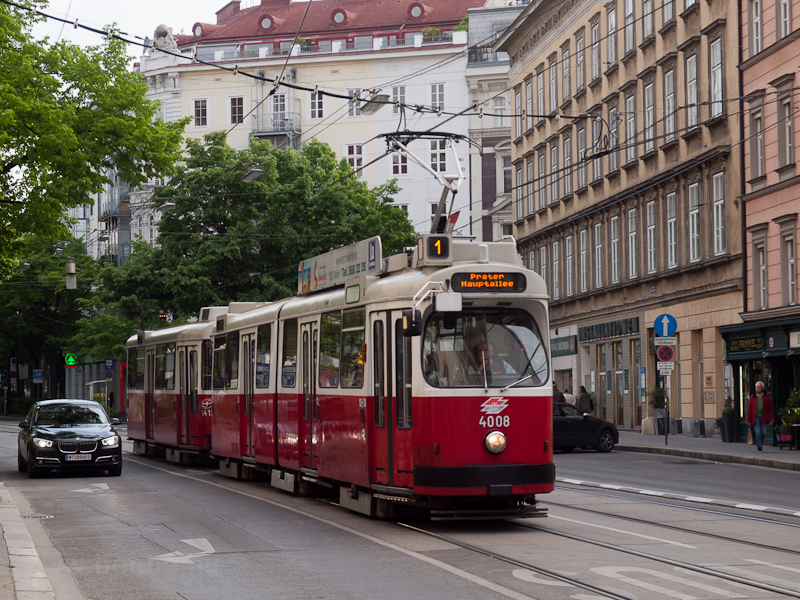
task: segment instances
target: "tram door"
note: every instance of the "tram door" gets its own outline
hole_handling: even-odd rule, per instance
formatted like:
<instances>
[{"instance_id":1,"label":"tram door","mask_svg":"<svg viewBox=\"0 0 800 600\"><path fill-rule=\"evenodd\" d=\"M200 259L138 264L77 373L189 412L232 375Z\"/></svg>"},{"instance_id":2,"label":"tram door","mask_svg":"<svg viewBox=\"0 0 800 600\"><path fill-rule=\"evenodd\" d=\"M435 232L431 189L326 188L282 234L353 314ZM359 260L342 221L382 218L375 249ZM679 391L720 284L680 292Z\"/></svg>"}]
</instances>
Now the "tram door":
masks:
<instances>
[{"instance_id":1,"label":"tram door","mask_svg":"<svg viewBox=\"0 0 800 600\"><path fill-rule=\"evenodd\" d=\"M392 427L392 419L391 366L390 337L385 324L389 321L389 313L370 314L371 331L372 335L371 358L368 362L372 367L372 379L373 383L372 396L373 407L372 411L373 421L369 428L375 433L371 436L371 447L373 470L371 478L373 482L384 485L390 485L392 480L392 457L391 453Z\"/></svg>"},{"instance_id":2,"label":"tram door","mask_svg":"<svg viewBox=\"0 0 800 600\"><path fill-rule=\"evenodd\" d=\"M314 469L316 464L315 455L316 430L320 419L320 409L317 397L316 386L316 372L318 333L317 323L306 323L301 325L302 412L301 425L302 450L301 467Z\"/></svg>"},{"instance_id":3,"label":"tram door","mask_svg":"<svg viewBox=\"0 0 800 600\"><path fill-rule=\"evenodd\" d=\"M145 429L145 435L146 439L152 439L154 435L155 407L154 383L155 379L155 349L148 349L146 352L145 395L145 405L144 409Z\"/></svg>"},{"instance_id":4,"label":"tram door","mask_svg":"<svg viewBox=\"0 0 800 600\"><path fill-rule=\"evenodd\" d=\"M391 454L391 470L393 481L391 485L406 487L413 487L413 443L412 434L413 418L412 395L412 376L413 370L412 337L403 337L402 316L399 312L394 321L394 332L392 342L393 351L394 397L393 418L391 423L392 433L390 448Z\"/></svg>"},{"instance_id":5,"label":"tram door","mask_svg":"<svg viewBox=\"0 0 800 600\"><path fill-rule=\"evenodd\" d=\"M255 374L255 334L247 334L242 336L243 376L244 381L243 390L243 431L242 431L244 455L252 457L254 454L253 419L255 398L254 392Z\"/></svg>"},{"instance_id":6,"label":"tram door","mask_svg":"<svg viewBox=\"0 0 800 600\"><path fill-rule=\"evenodd\" d=\"M189 393L188 386L188 354L187 347L177 347L177 354L178 359L176 364L178 387L178 413L177 417L178 435L178 444L189 445L189 426L188 397Z\"/></svg>"}]
</instances>

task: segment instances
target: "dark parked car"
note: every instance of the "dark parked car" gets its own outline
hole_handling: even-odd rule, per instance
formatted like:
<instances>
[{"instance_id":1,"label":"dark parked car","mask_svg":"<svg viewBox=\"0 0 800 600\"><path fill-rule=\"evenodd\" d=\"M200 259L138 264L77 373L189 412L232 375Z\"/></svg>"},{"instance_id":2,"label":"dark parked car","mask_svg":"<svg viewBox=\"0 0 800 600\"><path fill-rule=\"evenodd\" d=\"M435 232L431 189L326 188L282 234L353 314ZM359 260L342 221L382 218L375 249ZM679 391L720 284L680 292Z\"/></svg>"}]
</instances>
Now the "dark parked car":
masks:
<instances>
[{"instance_id":1,"label":"dark parked car","mask_svg":"<svg viewBox=\"0 0 800 600\"><path fill-rule=\"evenodd\" d=\"M26 419L19 424L20 430L18 438L18 469L22 472L27 471L30 478L34 478L44 472L56 469L83 469L107 470L110 476L119 476L122 470L121 439L112 426L119 423L118 419L109 419L103 407L96 402L83 400L48 400L35 403L31 408Z\"/></svg>"},{"instance_id":2,"label":"dark parked car","mask_svg":"<svg viewBox=\"0 0 800 600\"><path fill-rule=\"evenodd\" d=\"M577 446L585 448L595 448L599 452L610 452L619 440L618 431L614 424L581 412L573 406L567 403L553 402L553 413L554 449L570 452Z\"/></svg>"}]
</instances>

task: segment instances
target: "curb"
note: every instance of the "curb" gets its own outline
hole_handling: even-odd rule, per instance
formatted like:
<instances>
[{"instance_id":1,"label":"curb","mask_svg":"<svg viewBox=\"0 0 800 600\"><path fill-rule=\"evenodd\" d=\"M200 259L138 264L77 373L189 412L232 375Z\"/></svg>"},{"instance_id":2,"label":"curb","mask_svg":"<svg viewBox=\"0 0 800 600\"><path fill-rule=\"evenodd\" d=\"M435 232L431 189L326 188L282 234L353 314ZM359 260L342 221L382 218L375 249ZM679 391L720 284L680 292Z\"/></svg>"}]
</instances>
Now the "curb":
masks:
<instances>
[{"instance_id":1,"label":"curb","mask_svg":"<svg viewBox=\"0 0 800 600\"><path fill-rule=\"evenodd\" d=\"M710 506L717 506L732 509L747 510L762 513L793 517L800 517L800 511L729 501L665 492L608 484L604 484L574 479L557 477L556 481L560 483L584 487L630 493L665 499L682 501Z\"/></svg>"},{"instance_id":2,"label":"curb","mask_svg":"<svg viewBox=\"0 0 800 600\"><path fill-rule=\"evenodd\" d=\"M744 456L721 453L707 452L666 447L650 447L624 446L616 445L615 450L627 452L680 456L723 463L741 464L793 471L800 471L800 462L791 462L755 456Z\"/></svg>"}]
</instances>

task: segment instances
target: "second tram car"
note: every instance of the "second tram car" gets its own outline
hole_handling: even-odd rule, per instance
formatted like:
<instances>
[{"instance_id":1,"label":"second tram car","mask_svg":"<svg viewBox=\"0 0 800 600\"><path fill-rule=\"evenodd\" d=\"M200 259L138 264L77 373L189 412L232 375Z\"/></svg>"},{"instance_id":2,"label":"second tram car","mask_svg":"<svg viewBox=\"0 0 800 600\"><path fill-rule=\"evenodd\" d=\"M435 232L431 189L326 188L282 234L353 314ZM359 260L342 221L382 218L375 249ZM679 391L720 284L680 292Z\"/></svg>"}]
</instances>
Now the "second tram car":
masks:
<instances>
[{"instance_id":1,"label":"second tram car","mask_svg":"<svg viewBox=\"0 0 800 600\"><path fill-rule=\"evenodd\" d=\"M548 330L548 294L542 278L521 266L513 241L487 243L461 241L444 234L424 234L412 252L381 259L380 238L373 238L300 263L297 296L273 303L240 303L202 310L201 322L142 334L129 338L129 434L138 453L162 453L179 462L200 452L219 460L221 473L238 478L265 476L278 488L297 493L336 492L342 506L369 515L391 517L403 507L422 509L435 520L545 516L546 511L537 507L535 496L554 490L552 414ZM192 421L192 393L210 408Z\"/></svg>"}]
</instances>

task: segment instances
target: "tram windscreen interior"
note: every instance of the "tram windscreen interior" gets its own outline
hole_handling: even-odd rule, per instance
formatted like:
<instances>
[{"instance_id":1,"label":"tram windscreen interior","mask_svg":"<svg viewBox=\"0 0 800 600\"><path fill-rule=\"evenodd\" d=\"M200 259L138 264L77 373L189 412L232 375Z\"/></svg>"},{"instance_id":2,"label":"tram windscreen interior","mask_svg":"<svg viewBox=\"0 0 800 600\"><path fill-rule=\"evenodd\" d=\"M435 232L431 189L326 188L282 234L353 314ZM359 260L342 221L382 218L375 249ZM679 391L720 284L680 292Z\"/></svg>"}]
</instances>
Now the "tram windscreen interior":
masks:
<instances>
[{"instance_id":1,"label":"tram windscreen interior","mask_svg":"<svg viewBox=\"0 0 800 600\"><path fill-rule=\"evenodd\" d=\"M433 313L426 323L423 344L423 367L427 382L434 387L482 387L486 384L493 387L504 386L517 382L520 387L542 386L548 379L549 365L545 347L538 328L532 316L522 310L489 310L475 309L460 312Z\"/></svg>"}]
</instances>

